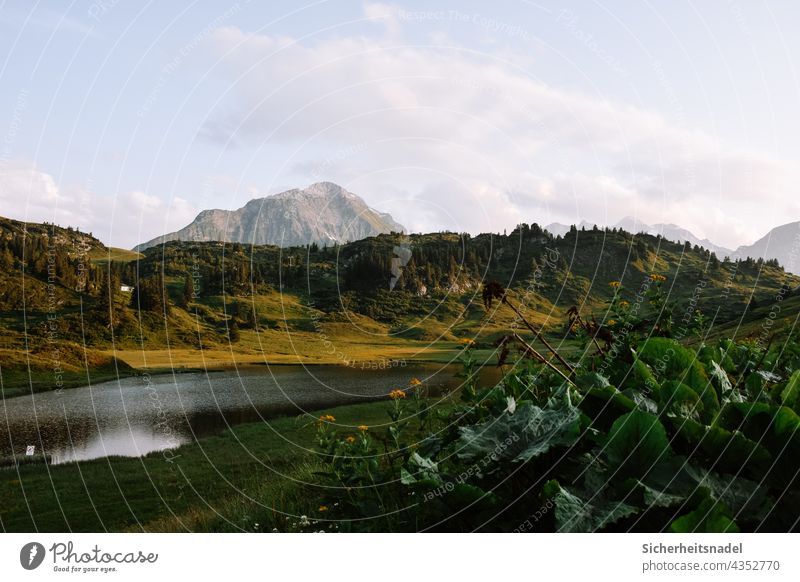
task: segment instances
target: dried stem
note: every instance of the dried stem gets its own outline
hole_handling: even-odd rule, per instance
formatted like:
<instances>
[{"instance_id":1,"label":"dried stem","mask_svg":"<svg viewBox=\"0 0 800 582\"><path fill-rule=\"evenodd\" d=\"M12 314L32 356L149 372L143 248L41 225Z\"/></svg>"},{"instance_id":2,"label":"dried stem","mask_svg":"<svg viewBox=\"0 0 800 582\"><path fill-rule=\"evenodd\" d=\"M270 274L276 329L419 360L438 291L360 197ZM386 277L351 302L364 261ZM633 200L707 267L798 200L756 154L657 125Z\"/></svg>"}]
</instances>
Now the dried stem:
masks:
<instances>
[{"instance_id":1,"label":"dried stem","mask_svg":"<svg viewBox=\"0 0 800 582\"><path fill-rule=\"evenodd\" d=\"M592 341L596 347L600 355L604 356L605 352L597 340L596 334L599 332L599 327L596 327L594 333L590 335ZM583 320L579 313L576 313L575 319L584 329L588 329L586 324Z\"/></svg>"},{"instance_id":2,"label":"dried stem","mask_svg":"<svg viewBox=\"0 0 800 582\"><path fill-rule=\"evenodd\" d=\"M531 346L521 337L515 333L511 336L525 348L526 352L561 376L565 381L574 386L575 385L568 376L555 366L540 353L536 349Z\"/></svg>"},{"instance_id":3,"label":"dried stem","mask_svg":"<svg viewBox=\"0 0 800 582\"><path fill-rule=\"evenodd\" d=\"M554 349L544 337L540 331L535 329L526 319L516 307L508 299L506 295L504 295L501 300L504 303L509 306L526 326L534 335L538 340L542 342L545 346L555 357L569 372L570 376L574 374L574 370L570 364Z\"/></svg>"}]
</instances>

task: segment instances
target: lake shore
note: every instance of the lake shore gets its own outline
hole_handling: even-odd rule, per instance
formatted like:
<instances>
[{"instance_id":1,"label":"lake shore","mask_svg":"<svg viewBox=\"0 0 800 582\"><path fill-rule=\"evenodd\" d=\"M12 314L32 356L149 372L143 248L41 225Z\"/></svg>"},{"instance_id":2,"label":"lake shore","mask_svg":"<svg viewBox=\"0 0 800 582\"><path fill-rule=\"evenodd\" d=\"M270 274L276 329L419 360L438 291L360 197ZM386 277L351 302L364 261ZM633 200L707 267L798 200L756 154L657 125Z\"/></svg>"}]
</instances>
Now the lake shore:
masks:
<instances>
[{"instance_id":1,"label":"lake shore","mask_svg":"<svg viewBox=\"0 0 800 582\"><path fill-rule=\"evenodd\" d=\"M359 425L379 426L388 422L386 401L321 409L313 414L278 417L269 421L238 425L218 435L206 437L170 450L155 452L142 457L111 457L53 465L36 464L22 465L15 470L0 468L0 522L6 532L184 531L264 531L274 510L282 510L276 504L288 504L287 496L297 496L297 502L308 504L310 498L301 493L317 464L312 453L315 434L314 419L321 414L330 414L337 419L337 430L356 431Z\"/></svg>"},{"instance_id":2,"label":"lake shore","mask_svg":"<svg viewBox=\"0 0 800 582\"><path fill-rule=\"evenodd\" d=\"M277 366L300 365L304 366L331 365L349 367L355 370L375 370L388 369L423 363L456 363L462 347L452 342L444 342L436 347L379 344L368 349L362 343L352 359L345 360L334 354L329 355L294 353L260 353L252 351L234 351L223 349L198 350L185 348L142 350L103 350L103 354L114 357L124 364L113 371L106 368L64 373L56 384L52 370L36 368L27 369L21 366L1 369L3 382L0 400L14 397L60 389L65 390L97 383L138 376L196 372L216 372ZM480 357L489 358L494 350L477 350Z\"/></svg>"}]
</instances>

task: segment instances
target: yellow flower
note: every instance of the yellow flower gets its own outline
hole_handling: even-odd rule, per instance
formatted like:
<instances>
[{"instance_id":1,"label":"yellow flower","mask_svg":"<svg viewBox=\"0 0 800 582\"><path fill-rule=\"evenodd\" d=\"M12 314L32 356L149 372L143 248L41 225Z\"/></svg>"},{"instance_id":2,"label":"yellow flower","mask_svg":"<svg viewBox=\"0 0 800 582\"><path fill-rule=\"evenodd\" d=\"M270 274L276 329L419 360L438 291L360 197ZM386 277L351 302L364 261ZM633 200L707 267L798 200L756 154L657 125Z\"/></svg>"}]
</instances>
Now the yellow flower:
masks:
<instances>
[{"instance_id":1,"label":"yellow flower","mask_svg":"<svg viewBox=\"0 0 800 582\"><path fill-rule=\"evenodd\" d=\"M461 338L458 343L465 346L472 346L476 343L473 339L469 338Z\"/></svg>"},{"instance_id":2,"label":"yellow flower","mask_svg":"<svg viewBox=\"0 0 800 582\"><path fill-rule=\"evenodd\" d=\"M409 385L412 386L417 386L422 384L422 382L417 378L413 378L409 381Z\"/></svg>"},{"instance_id":3,"label":"yellow flower","mask_svg":"<svg viewBox=\"0 0 800 582\"><path fill-rule=\"evenodd\" d=\"M616 324L617 322L616 320L612 319L611 319L607 321L607 325L612 326Z\"/></svg>"},{"instance_id":4,"label":"yellow flower","mask_svg":"<svg viewBox=\"0 0 800 582\"><path fill-rule=\"evenodd\" d=\"M331 415L322 415L318 418L320 423L329 422L335 422L335 417Z\"/></svg>"},{"instance_id":5,"label":"yellow flower","mask_svg":"<svg viewBox=\"0 0 800 582\"><path fill-rule=\"evenodd\" d=\"M620 306L623 307L627 307L630 305L628 301L624 300L620 301Z\"/></svg>"},{"instance_id":6,"label":"yellow flower","mask_svg":"<svg viewBox=\"0 0 800 582\"><path fill-rule=\"evenodd\" d=\"M356 438L354 436L350 435L345 438L345 440L348 444L352 444L356 442Z\"/></svg>"},{"instance_id":7,"label":"yellow flower","mask_svg":"<svg viewBox=\"0 0 800 582\"><path fill-rule=\"evenodd\" d=\"M619 281L612 281L608 283L610 287L615 289L620 287L621 286L621 282Z\"/></svg>"},{"instance_id":8,"label":"yellow flower","mask_svg":"<svg viewBox=\"0 0 800 582\"><path fill-rule=\"evenodd\" d=\"M656 282L662 282L666 281L666 277L662 275L658 274L651 274L650 276L651 280L652 280Z\"/></svg>"},{"instance_id":9,"label":"yellow flower","mask_svg":"<svg viewBox=\"0 0 800 582\"><path fill-rule=\"evenodd\" d=\"M390 392L388 396L390 399L395 400L406 398L406 394L403 390L397 389L395 389Z\"/></svg>"},{"instance_id":10,"label":"yellow flower","mask_svg":"<svg viewBox=\"0 0 800 582\"><path fill-rule=\"evenodd\" d=\"M370 428L366 425L359 425L358 428L359 431L363 432L367 432L369 429Z\"/></svg>"},{"instance_id":11,"label":"yellow flower","mask_svg":"<svg viewBox=\"0 0 800 582\"><path fill-rule=\"evenodd\" d=\"M324 512L328 511L329 508L325 505L320 505L318 509L319 512Z\"/></svg>"}]
</instances>

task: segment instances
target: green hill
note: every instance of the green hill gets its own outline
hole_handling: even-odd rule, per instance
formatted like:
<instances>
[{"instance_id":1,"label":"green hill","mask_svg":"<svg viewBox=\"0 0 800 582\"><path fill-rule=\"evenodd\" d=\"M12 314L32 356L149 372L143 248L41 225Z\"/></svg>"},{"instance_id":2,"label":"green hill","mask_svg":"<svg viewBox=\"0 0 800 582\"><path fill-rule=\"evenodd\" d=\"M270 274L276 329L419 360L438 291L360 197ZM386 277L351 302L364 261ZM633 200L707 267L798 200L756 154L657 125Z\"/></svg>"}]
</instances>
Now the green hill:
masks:
<instances>
[{"instance_id":1,"label":"green hill","mask_svg":"<svg viewBox=\"0 0 800 582\"><path fill-rule=\"evenodd\" d=\"M800 282L800 278L785 272L775 261L722 261L706 250L644 234L635 235L619 230L571 230L563 236L552 236L537 225L521 225L508 234L467 235L447 232L417 235L385 234L338 246L280 247L208 242L171 242L138 253L105 247L96 238L72 229L0 219L0 353L3 379L6 389L34 382L41 390L52 386L54 361L81 380L89 369L130 372L132 367L211 366L264 362L348 363L379 360L449 358L460 338L475 338L486 351L516 317L507 307L487 312L480 298L482 283L494 279L508 288L531 322L544 328L551 339L568 348L573 338L565 313L575 305L585 320L607 321L608 300L619 290L644 318L657 319L659 307L646 302L643 291L654 274L666 278L662 288L675 309L671 316L677 321L699 309L716 327L729 326L757 334L749 323L783 291L788 299Z\"/></svg>"}]
</instances>

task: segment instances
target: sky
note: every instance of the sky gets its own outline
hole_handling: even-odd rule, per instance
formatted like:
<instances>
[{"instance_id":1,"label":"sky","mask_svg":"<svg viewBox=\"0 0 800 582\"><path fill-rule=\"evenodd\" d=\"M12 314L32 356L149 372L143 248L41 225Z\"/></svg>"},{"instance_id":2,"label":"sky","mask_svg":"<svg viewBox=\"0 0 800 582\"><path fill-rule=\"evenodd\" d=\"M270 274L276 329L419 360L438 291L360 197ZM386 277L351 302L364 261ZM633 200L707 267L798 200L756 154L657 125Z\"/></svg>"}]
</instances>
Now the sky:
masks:
<instances>
[{"instance_id":1,"label":"sky","mask_svg":"<svg viewBox=\"0 0 800 582\"><path fill-rule=\"evenodd\" d=\"M653 2L403 1L230 2L30 1L0 2L0 216L77 226L113 246L129 247L188 224L202 208L238 208L248 200L321 181L335 181L406 226L409 231L503 232L521 222L613 224L629 215L645 223L675 223L730 249L753 242L775 226L800 219L798 161L800 154L799 2L727 0Z\"/></svg>"}]
</instances>

